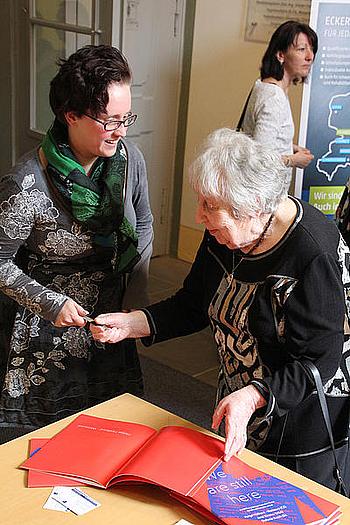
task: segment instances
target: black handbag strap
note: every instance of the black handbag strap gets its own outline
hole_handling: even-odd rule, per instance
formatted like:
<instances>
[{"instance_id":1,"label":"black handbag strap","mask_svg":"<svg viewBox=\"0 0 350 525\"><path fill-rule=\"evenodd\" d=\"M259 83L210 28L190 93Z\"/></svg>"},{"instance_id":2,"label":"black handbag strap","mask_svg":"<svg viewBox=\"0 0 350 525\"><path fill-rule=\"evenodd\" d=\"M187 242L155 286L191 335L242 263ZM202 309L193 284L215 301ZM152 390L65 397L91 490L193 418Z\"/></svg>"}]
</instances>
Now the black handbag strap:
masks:
<instances>
[{"instance_id":1,"label":"black handbag strap","mask_svg":"<svg viewBox=\"0 0 350 525\"><path fill-rule=\"evenodd\" d=\"M327 404L319 371L315 364L310 361L304 361L303 366L310 372L313 377L317 392L323 416L329 437L330 442L334 458L335 467L334 470L334 474L337 481L337 492L341 493L347 497L347 490L344 483L343 478L342 472L337 459L336 454L334 441L330 418Z\"/></svg>"},{"instance_id":2,"label":"black handbag strap","mask_svg":"<svg viewBox=\"0 0 350 525\"><path fill-rule=\"evenodd\" d=\"M252 87L245 102L238 124L236 128L236 131L241 131L242 129L243 122L247 108L251 94L253 90L253 88Z\"/></svg>"}]
</instances>

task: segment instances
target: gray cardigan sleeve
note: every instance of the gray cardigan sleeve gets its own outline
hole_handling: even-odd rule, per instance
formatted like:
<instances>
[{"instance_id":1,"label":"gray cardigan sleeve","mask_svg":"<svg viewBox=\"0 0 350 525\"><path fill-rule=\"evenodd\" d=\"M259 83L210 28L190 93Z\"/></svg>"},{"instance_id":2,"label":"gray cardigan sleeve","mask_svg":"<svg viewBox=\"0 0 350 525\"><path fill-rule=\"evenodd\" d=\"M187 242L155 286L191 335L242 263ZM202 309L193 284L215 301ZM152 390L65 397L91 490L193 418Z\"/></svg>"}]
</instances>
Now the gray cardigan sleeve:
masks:
<instances>
[{"instance_id":1,"label":"gray cardigan sleeve","mask_svg":"<svg viewBox=\"0 0 350 525\"><path fill-rule=\"evenodd\" d=\"M138 251L141 257L139 261L127 277L127 282L126 289L123 300L123 309L135 308L139 308L149 303L147 292L150 259L152 254L153 232L153 220L149 200L147 175L145 162L142 154L136 145L129 141L125 140L125 144L128 152L128 172L125 201L125 215L136 230L138 238Z\"/></svg>"},{"instance_id":2,"label":"gray cardigan sleeve","mask_svg":"<svg viewBox=\"0 0 350 525\"><path fill-rule=\"evenodd\" d=\"M0 186L0 291L18 303L44 319L54 321L68 297L64 294L58 293L41 284L21 270L14 260L18 250L26 241L30 235L32 230L36 228L43 231L50 227L51 219L57 213L52 202L42 189L36 185L35 181L41 178L41 173L35 158L24 164L24 176L18 167L19 174L14 167L14 173L1 177Z\"/></svg>"}]
</instances>

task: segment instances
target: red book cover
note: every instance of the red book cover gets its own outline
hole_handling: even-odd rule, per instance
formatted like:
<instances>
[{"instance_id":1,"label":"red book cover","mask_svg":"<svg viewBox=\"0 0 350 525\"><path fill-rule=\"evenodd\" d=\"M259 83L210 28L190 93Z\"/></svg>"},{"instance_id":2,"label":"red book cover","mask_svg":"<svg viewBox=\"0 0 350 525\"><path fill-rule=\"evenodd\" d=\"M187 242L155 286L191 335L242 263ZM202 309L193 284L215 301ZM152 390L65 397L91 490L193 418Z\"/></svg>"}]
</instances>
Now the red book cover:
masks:
<instances>
[{"instance_id":1,"label":"red book cover","mask_svg":"<svg viewBox=\"0 0 350 525\"><path fill-rule=\"evenodd\" d=\"M104 488L123 482L144 482L158 485L174 497L218 524L237 525L256 525L271 522L277 525L337 525L341 511L339 506L252 467L235 457L226 463L222 461L224 446L222 441L201 432L183 427L169 426L157 431L148 426L99 418L91 416L81 415L51 439L38 451L20 466L38 473L56 475Z\"/></svg>"},{"instance_id":2,"label":"red book cover","mask_svg":"<svg viewBox=\"0 0 350 525\"><path fill-rule=\"evenodd\" d=\"M59 475L104 488L122 481L144 481L186 494L192 489L194 485L205 478L219 461L223 454L223 442L205 434L187 428L174 426L165 427L158 432L150 427L133 423L105 419L92 416L81 415L50 440L38 451L24 462L20 467L39 472ZM197 477L201 470L201 480Z\"/></svg>"},{"instance_id":3,"label":"red book cover","mask_svg":"<svg viewBox=\"0 0 350 525\"><path fill-rule=\"evenodd\" d=\"M108 484L121 467L137 453L148 440L157 433L153 428L140 424L111 420L85 415L79 415L76 419L52 438L38 451L24 462L20 467L67 477L88 484L107 488Z\"/></svg>"},{"instance_id":4,"label":"red book cover","mask_svg":"<svg viewBox=\"0 0 350 525\"><path fill-rule=\"evenodd\" d=\"M46 473L34 470L28 470L27 482L27 486L31 488L38 488L58 486L77 486L78 484L81 486L85 486L84 482L78 483L75 481L66 477ZM30 438L29 458L37 452L49 441L49 439L39 438Z\"/></svg>"}]
</instances>

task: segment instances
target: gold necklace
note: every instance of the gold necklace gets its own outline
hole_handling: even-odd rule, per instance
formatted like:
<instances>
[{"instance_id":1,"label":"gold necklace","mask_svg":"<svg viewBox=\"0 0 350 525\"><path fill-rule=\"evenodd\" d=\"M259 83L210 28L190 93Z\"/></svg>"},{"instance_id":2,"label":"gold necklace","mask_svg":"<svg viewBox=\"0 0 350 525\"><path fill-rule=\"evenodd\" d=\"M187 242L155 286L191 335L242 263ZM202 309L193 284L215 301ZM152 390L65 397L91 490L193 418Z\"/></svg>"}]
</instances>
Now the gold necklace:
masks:
<instances>
[{"instance_id":1,"label":"gold necklace","mask_svg":"<svg viewBox=\"0 0 350 525\"><path fill-rule=\"evenodd\" d=\"M271 224L274 217L274 214L272 213L266 223L262 232L256 241L248 251L248 252L241 256L241 257L237 264L235 266L234 263L235 254L233 251L233 267L231 272L231 276L233 279L234 273L240 264L241 264L245 257L250 255L254 250L258 248L264 239L267 232Z\"/></svg>"}]
</instances>

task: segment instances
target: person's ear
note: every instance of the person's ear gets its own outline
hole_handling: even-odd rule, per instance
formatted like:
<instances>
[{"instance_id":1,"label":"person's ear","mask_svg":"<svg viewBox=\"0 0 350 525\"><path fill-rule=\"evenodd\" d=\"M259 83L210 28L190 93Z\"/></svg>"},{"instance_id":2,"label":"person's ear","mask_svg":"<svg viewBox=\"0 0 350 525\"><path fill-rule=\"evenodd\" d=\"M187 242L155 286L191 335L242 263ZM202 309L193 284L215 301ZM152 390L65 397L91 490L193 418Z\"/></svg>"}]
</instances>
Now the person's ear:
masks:
<instances>
[{"instance_id":1,"label":"person's ear","mask_svg":"<svg viewBox=\"0 0 350 525\"><path fill-rule=\"evenodd\" d=\"M68 126L71 125L73 125L81 118L77 116L75 112L71 111L64 113L65 119Z\"/></svg>"},{"instance_id":2,"label":"person's ear","mask_svg":"<svg viewBox=\"0 0 350 525\"><path fill-rule=\"evenodd\" d=\"M284 64L285 56L283 52L282 51L278 51L276 54L276 57L277 59L280 63L282 65Z\"/></svg>"}]
</instances>

